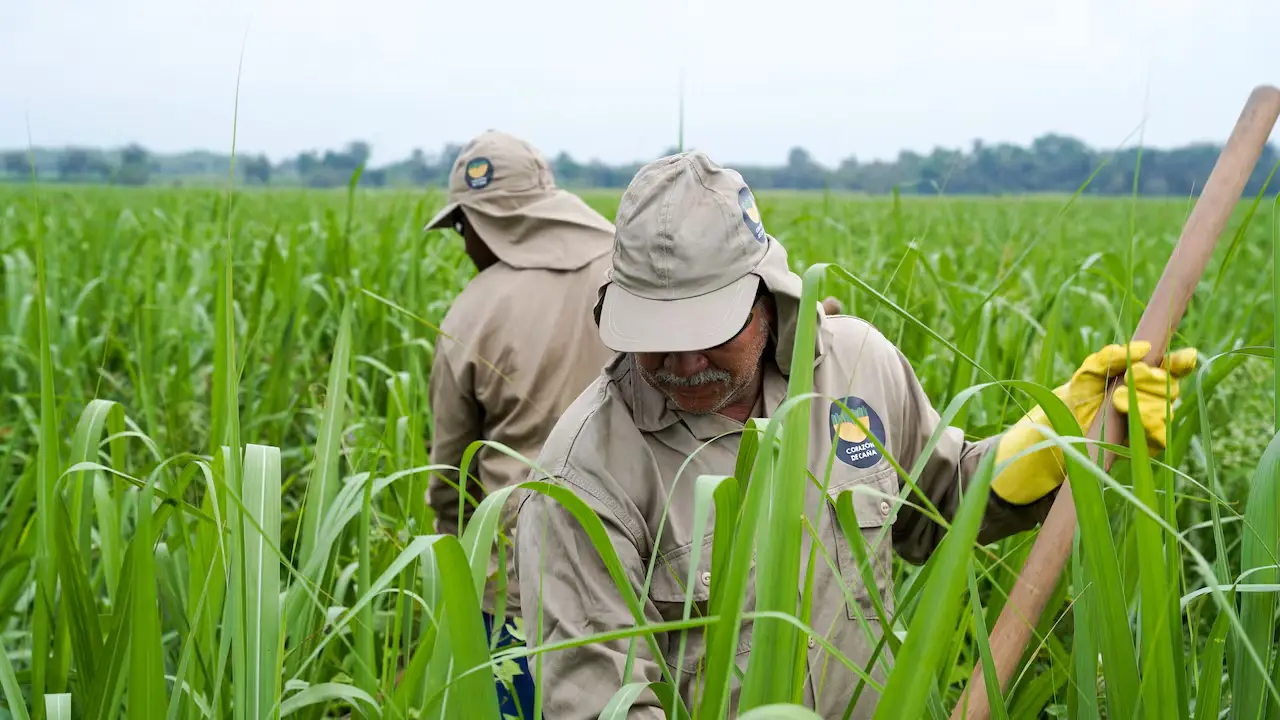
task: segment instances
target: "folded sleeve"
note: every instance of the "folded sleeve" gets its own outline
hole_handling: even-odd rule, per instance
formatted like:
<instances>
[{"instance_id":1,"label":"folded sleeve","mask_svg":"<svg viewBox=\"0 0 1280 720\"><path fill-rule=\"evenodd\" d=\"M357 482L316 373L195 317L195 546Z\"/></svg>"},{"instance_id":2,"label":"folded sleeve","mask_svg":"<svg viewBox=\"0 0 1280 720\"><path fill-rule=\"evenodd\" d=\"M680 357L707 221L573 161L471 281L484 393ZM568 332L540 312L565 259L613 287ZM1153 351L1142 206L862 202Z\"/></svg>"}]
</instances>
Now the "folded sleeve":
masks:
<instances>
[{"instance_id":1,"label":"folded sleeve","mask_svg":"<svg viewBox=\"0 0 1280 720\"><path fill-rule=\"evenodd\" d=\"M533 491L524 500L518 513L516 560L522 592L522 615L530 647L566 642L600 633L635 627L636 622L595 546L576 518L557 501ZM542 688L546 716L560 720L595 720L619 688L629 683L662 681L661 658L654 658L647 640L639 637L632 674L623 676L631 639L601 642L546 653L542 659L542 676L534 678ZM601 520L633 588L642 587L645 567L632 535L604 503L579 486L567 485L577 496L586 502ZM666 717L659 699L648 689L636 701L627 717L631 720L660 720ZM646 623L659 623L663 620L652 603L644 600Z\"/></svg>"}]
</instances>

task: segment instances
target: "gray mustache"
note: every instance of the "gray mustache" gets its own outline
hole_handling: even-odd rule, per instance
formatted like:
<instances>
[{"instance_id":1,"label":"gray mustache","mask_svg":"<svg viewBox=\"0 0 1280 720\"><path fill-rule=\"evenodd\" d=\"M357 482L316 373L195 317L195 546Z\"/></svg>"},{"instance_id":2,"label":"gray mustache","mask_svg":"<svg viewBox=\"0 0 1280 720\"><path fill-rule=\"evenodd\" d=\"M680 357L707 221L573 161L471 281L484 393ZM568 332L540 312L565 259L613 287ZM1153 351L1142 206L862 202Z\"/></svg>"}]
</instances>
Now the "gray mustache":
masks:
<instances>
[{"instance_id":1,"label":"gray mustache","mask_svg":"<svg viewBox=\"0 0 1280 720\"><path fill-rule=\"evenodd\" d=\"M701 371L692 376L684 377L675 375L665 370L659 370L653 373L653 378L664 385L676 387L695 387L711 383L731 384L733 376L727 371L709 368Z\"/></svg>"}]
</instances>

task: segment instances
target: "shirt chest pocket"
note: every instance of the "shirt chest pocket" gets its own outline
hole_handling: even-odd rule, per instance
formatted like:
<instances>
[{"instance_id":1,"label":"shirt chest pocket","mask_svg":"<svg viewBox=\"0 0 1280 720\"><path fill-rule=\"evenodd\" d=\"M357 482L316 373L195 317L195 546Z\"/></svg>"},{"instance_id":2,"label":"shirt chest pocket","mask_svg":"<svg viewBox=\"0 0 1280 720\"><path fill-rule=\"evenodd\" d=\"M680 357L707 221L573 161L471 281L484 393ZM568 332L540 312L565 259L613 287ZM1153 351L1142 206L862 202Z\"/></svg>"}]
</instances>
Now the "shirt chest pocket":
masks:
<instances>
[{"instance_id":1,"label":"shirt chest pocket","mask_svg":"<svg viewBox=\"0 0 1280 720\"><path fill-rule=\"evenodd\" d=\"M852 620L860 615L872 621L877 618L872 592L873 587L878 594L886 614L891 616L894 611L894 590L892 584L892 530L890 515L899 489L896 471L892 466L866 471L850 471L833 475L828 488L828 514L842 582L854 599L857 607L845 602L848 616ZM844 528L837 512L840 496L848 493L857 527ZM853 542L860 542L863 552L858 552L847 540L851 535Z\"/></svg>"},{"instance_id":2,"label":"shirt chest pocket","mask_svg":"<svg viewBox=\"0 0 1280 720\"><path fill-rule=\"evenodd\" d=\"M712 549L712 535L708 534L703 540L700 559L692 554L692 544L676 548L658 556L650 585L649 598L665 622L683 620L687 589L691 602L689 613L690 620L708 616L712 586L716 582L711 573ZM681 632L667 633L664 643L665 661L674 670L679 666L683 675L705 674L705 631L701 626L684 631L684 662L678 662L681 639ZM751 649L751 622L744 620L739 632L737 651L740 666ZM750 611L755 593L753 564L746 586L747 605L743 611ZM692 586L688 580L691 568L694 572Z\"/></svg>"}]
</instances>

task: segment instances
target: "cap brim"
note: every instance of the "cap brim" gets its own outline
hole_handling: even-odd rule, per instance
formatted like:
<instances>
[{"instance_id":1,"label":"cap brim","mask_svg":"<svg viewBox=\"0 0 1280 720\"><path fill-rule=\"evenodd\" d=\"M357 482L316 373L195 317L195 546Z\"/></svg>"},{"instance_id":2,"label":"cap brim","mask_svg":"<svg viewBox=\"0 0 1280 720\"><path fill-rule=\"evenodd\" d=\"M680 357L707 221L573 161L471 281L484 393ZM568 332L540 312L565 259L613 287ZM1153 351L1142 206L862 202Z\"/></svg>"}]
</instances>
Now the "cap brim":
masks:
<instances>
[{"instance_id":1,"label":"cap brim","mask_svg":"<svg viewBox=\"0 0 1280 720\"><path fill-rule=\"evenodd\" d=\"M717 346L732 338L741 330L754 302L761 278L751 273L727 286L699 296L676 300L655 300L639 297L614 284L607 286L601 310L599 329L602 344L616 352L682 352L703 350Z\"/></svg>"},{"instance_id":2,"label":"cap brim","mask_svg":"<svg viewBox=\"0 0 1280 720\"><path fill-rule=\"evenodd\" d=\"M450 219L458 210L461 204L457 203L449 203L439 212L424 226L423 230L428 231L451 225Z\"/></svg>"}]
</instances>

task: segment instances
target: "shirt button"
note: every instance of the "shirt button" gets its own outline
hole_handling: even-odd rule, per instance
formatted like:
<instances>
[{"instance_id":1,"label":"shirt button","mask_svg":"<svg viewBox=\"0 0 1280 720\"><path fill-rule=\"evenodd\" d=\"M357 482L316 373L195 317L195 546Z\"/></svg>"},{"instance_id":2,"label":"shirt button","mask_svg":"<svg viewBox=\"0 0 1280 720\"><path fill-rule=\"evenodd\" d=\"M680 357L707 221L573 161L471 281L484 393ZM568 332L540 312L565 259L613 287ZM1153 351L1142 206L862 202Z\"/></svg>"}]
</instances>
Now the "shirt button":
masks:
<instances>
[{"instance_id":1,"label":"shirt button","mask_svg":"<svg viewBox=\"0 0 1280 720\"><path fill-rule=\"evenodd\" d=\"M808 647L812 649L816 647L816 640L812 637L811 636L808 640Z\"/></svg>"},{"instance_id":2,"label":"shirt button","mask_svg":"<svg viewBox=\"0 0 1280 720\"><path fill-rule=\"evenodd\" d=\"M710 572L703 572L701 576L701 580L704 586L710 586L711 576Z\"/></svg>"},{"instance_id":3,"label":"shirt button","mask_svg":"<svg viewBox=\"0 0 1280 720\"><path fill-rule=\"evenodd\" d=\"M888 515L890 510L889 504L885 501L880 504L880 510L883 515Z\"/></svg>"}]
</instances>

